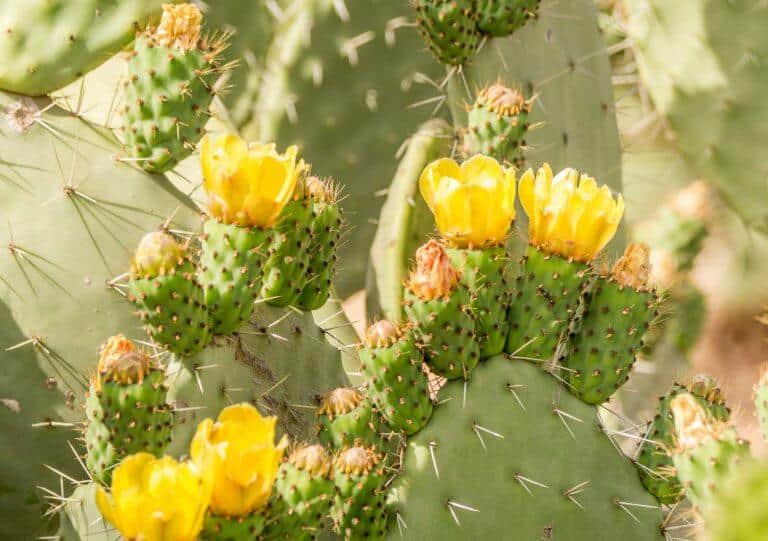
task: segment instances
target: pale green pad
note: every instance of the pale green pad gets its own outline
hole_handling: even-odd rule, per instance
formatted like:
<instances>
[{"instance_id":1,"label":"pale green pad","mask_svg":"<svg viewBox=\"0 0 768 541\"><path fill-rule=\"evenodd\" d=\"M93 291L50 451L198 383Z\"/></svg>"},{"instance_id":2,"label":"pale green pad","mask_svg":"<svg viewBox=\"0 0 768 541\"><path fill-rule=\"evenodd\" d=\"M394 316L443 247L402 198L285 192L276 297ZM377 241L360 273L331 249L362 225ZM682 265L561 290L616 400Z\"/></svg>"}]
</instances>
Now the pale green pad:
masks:
<instances>
[{"instance_id":1,"label":"pale green pad","mask_svg":"<svg viewBox=\"0 0 768 541\"><path fill-rule=\"evenodd\" d=\"M653 497L644 490L630 461L617 450L600 428L596 409L574 398L550 376L530 364L497 356L479 366L465 390L462 382L450 383L441 392L442 403L428 425L408 442L402 474L394 482L393 502L407 527L402 529L404 540L439 539L443 541L475 539L504 539L541 540L595 541L599 536L626 541L660 541L662 516ZM398 528L392 526L388 539L401 539ZM559 416L557 410L577 417L581 422ZM622 507L622 502L627 502L626 508L638 519L637 523ZM453 520L452 509L460 526ZM457 506L471 507L475 512Z\"/></svg>"}]
</instances>

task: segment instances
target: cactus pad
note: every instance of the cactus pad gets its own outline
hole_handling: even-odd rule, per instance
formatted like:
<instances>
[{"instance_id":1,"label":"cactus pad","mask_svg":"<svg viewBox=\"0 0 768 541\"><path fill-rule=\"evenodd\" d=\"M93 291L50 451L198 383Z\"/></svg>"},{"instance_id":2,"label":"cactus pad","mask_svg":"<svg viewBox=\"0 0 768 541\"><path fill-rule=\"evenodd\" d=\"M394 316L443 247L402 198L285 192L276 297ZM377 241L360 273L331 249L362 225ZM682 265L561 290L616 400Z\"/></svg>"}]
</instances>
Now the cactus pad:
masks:
<instances>
[{"instance_id":1,"label":"cactus pad","mask_svg":"<svg viewBox=\"0 0 768 541\"><path fill-rule=\"evenodd\" d=\"M417 21L419 29L429 48L440 62L450 65L460 65L470 59L477 49L481 38L477 26L478 14L472 0L415 0L414 5L417 12Z\"/></svg>"}]
</instances>

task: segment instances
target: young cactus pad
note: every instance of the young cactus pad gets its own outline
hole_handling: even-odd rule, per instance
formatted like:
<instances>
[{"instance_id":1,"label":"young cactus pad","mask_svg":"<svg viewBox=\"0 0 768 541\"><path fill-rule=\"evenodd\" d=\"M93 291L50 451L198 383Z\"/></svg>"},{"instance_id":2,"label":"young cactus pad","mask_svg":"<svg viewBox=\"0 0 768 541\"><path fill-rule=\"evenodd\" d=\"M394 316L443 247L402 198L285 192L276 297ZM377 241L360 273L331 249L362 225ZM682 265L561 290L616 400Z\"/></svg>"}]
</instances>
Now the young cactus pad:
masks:
<instances>
[{"instance_id":1,"label":"young cactus pad","mask_svg":"<svg viewBox=\"0 0 768 541\"><path fill-rule=\"evenodd\" d=\"M591 541L608 531L611 538L642 541L661 540L661 510L642 486L630 461L619 453L603 432L595 409L572 396L550 376L531 364L496 356L475 369L465 391L463 382L450 383L441 392L441 398L449 398L436 411L427 426L408 441L401 474L394 482L393 502L403 524L403 539L467 540L468 536L478 539L507 539L511 531L521 539L562 539ZM392 527L388 539L401 539L397 527Z\"/></svg>"}]
</instances>

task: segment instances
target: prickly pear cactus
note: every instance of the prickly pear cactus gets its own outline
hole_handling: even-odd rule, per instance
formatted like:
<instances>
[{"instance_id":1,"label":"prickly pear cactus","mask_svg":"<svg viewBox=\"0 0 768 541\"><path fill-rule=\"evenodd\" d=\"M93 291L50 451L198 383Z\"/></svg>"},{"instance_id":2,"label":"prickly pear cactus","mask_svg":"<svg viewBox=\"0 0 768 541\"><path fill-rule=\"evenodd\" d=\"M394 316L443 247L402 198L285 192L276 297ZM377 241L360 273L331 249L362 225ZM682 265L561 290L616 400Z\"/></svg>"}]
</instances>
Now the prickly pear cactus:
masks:
<instances>
[{"instance_id":1,"label":"prickly pear cactus","mask_svg":"<svg viewBox=\"0 0 768 541\"><path fill-rule=\"evenodd\" d=\"M73 2L65 0L32 0L21 3L14 0L3 0L0 4L0 18L3 22L4 30L0 39L0 89L33 96L43 95L67 85L103 62L133 40L135 34L150 21L158 17L163 0L88 0Z\"/></svg>"},{"instance_id":2,"label":"prickly pear cactus","mask_svg":"<svg viewBox=\"0 0 768 541\"><path fill-rule=\"evenodd\" d=\"M760 196L764 189L762 174L766 167L765 156L753 145L762 138L765 109L759 105L768 85L768 80L756 60L768 53L768 41L761 30L768 21L768 10L749 1L723 2L704 0L682 3L672 3L654 0L631 0L625 3L629 14L629 31L638 60L640 74L657 110L667 119L682 153L702 177L716 185L726 201L750 226L763 230L768 227L764 198ZM739 28L739 40L724 39L729 28ZM671 62L668 51L677 52Z\"/></svg>"},{"instance_id":3,"label":"prickly pear cactus","mask_svg":"<svg viewBox=\"0 0 768 541\"><path fill-rule=\"evenodd\" d=\"M473 372L472 379L465 387L461 382L451 383L441 391L441 397L451 398L437 409L430 423L407 443L402 477L395 481L393 495L404 539L430 539L505 538L511 530L524 539L594 539L598 532L609 532L618 538L644 540L662 539L660 511L650 495L644 491L630 462L618 452L603 431L594 408L580 402L534 365L498 356L490 359ZM388 538L399 539L398 529L393 526ZM502 501L504 513L496 512Z\"/></svg>"}]
</instances>

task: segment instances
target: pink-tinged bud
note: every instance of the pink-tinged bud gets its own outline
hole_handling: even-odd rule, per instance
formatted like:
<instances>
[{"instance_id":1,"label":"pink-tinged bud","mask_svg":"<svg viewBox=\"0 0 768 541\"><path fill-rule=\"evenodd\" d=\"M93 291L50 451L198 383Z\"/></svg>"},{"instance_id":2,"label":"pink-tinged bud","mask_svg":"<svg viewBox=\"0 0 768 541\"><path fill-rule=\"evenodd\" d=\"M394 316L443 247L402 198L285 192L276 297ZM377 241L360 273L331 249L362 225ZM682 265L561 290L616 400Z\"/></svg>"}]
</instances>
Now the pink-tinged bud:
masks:
<instances>
[{"instance_id":1,"label":"pink-tinged bud","mask_svg":"<svg viewBox=\"0 0 768 541\"><path fill-rule=\"evenodd\" d=\"M637 289L645 289L648 283L651 271L650 260L650 251L648 245L641 243L631 243L627 247L623 255L618 259L613 268L612 272L612 276L620 285Z\"/></svg>"},{"instance_id":2,"label":"pink-tinged bud","mask_svg":"<svg viewBox=\"0 0 768 541\"><path fill-rule=\"evenodd\" d=\"M341 387L333 390L324 395L321 401L321 404L318 410L318 415L326 415L331 418L351 412L361 404L365 397L359 390L353 388Z\"/></svg>"},{"instance_id":3,"label":"pink-tinged bud","mask_svg":"<svg viewBox=\"0 0 768 541\"><path fill-rule=\"evenodd\" d=\"M409 276L408 289L422 300L427 301L440 297L446 297L454 290L460 279L460 274L452 265L448 256L442 244L434 239L421 246L415 254L416 266Z\"/></svg>"},{"instance_id":4,"label":"pink-tinged bud","mask_svg":"<svg viewBox=\"0 0 768 541\"><path fill-rule=\"evenodd\" d=\"M288 462L295 467L305 471L315 476L326 476L329 472L331 465L331 461L329 456L322 445L315 444L310 446L302 446L293 451L288 458Z\"/></svg>"},{"instance_id":5,"label":"pink-tinged bud","mask_svg":"<svg viewBox=\"0 0 768 541\"><path fill-rule=\"evenodd\" d=\"M693 219L705 222L709 220L713 213L713 198L711 189L707 183L701 180L697 180L675 193L669 204L669 208L681 217L689 219Z\"/></svg>"},{"instance_id":6,"label":"pink-tinged bud","mask_svg":"<svg viewBox=\"0 0 768 541\"><path fill-rule=\"evenodd\" d=\"M343 451L336 457L335 464L337 468L345 474L360 475L366 475L373 471L380 461L380 457L375 451L373 447L369 448L357 446L349 448Z\"/></svg>"},{"instance_id":7,"label":"pink-tinged bud","mask_svg":"<svg viewBox=\"0 0 768 541\"><path fill-rule=\"evenodd\" d=\"M402 333L398 326L388 320L381 320L368 327L365 338L366 344L369 348L386 347L390 346L402 336Z\"/></svg>"},{"instance_id":8,"label":"pink-tinged bud","mask_svg":"<svg viewBox=\"0 0 768 541\"><path fill-rule=\"evenodd\" d=\"M109 338L103 346L98 365L98 371L99 381L115 381L122 384L141 383L144 377L151 369L151 362L150 357L136 348L135 344L121 334Z\"/></svg>"}]
</instances>

